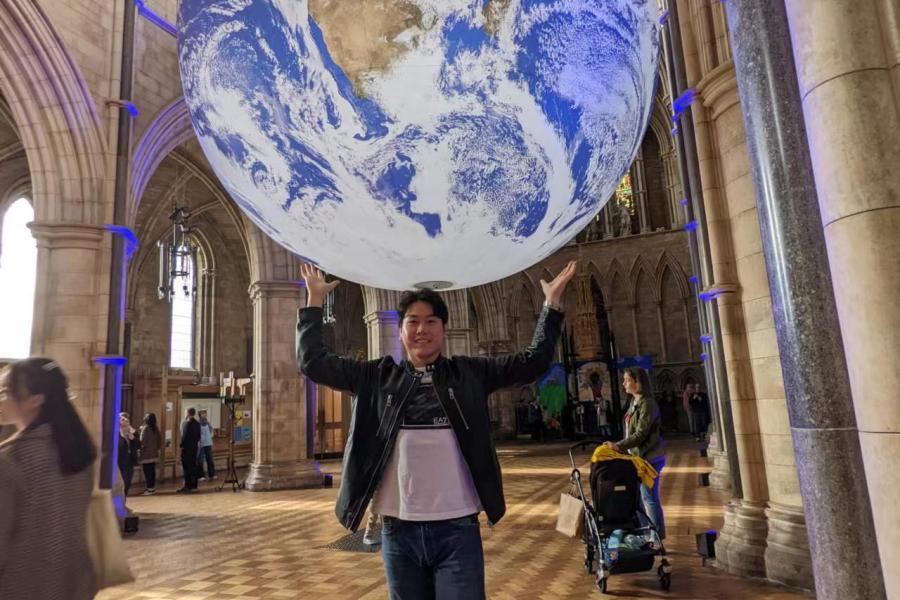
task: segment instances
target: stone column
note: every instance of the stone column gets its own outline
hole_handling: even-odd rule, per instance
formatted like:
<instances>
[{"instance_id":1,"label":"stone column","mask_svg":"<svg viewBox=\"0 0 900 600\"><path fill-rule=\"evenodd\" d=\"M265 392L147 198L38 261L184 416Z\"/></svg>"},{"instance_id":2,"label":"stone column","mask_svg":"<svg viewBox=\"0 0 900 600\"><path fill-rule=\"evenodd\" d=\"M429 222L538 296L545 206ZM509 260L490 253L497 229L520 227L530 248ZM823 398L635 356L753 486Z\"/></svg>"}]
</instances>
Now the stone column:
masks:
<instances>
[{"instance_id":1,"label":"stone column","mask_svg":"<svg viewBox=\"0 0 900 600\"><path fill-rule=\"evenodd\" d=\"M614 225L610 206L615 204L615 199L611 199L601 210L601 224L602 238L603 240L614 238L616 234L615 225Z\"/></svg>"},{"instance_id":2,"label":"stone column","mask_svg":"<svg viewBox=\"0 0 900 600\"><path fill-rule=\"evenodd\" d=\"M305 378L299 374L296 355L296 334L297 312L300 306L305 304L305 290L294 281L255 281L249 288L253 309L254 328L253 435L253 458L245 485L249 491L266 491L282 489L295 489L322 486L323 478L317 463L307 457L307 407Z\"/></svg>"},{"instance_id":3,"label":"stone column","mask_svg":"<svg viewBox=\"0 0 900 600\"><path fill-rule=\"evenodd\" d=\"M216 329L215 325L216 293L216 269L204 269L201 274L199 287L200 297L199 307L201 308L199 319L200 334L199 339L204 342L204 346L200 349L200 373L205 376L213 376L216 372L216 355L217 341L215 335Z\"/></svg>"},{"instance_id":4,"label":"stone column","mask_svg":"<svg viewBox=\"0 0 900 600\"><path fill-rule=\"evenodd\" d=\"M665 320L663 315L662 302L657 300L655 304L657 319L657 323L661 344L661 361L664 363L668 362L668 346L665 327ZM688 335L690 338L690 333Z\"/></svg>"},{"instance_id":5,"label":"stone column","mask_svg":"<svg viewBox=\"0 0 900 600\"><path fill-rule=\"evenodd\" d=\"M446 356L467 355L471 354L470 347L470 334L471 330L466 328L448 328L445 333Z\"/></svg>"},{"instance_id":6,"label":"stone column","mask_svg":"<svg viewBox=\"0 0 900 600\"><path fill-rule=\"evenodd\" d=\"M400 327L399 316L395 310L386 310L369 313L364 317L368 334L368 350L369 358L372 359L390 355L398 362L402 359L402 345L400 341Z\"/></svg>"},{"instance_id":7,"label":"stone column","mask_svg":"<svg viewBox=\"0 0 900 600\"><path fill-rule=\"evenodd\" d=\"M632 178L632 188L633 196L637 205L639 222L639 233L645 233L650 231L650 222L647 204L648 193L642 151L639 149L637 156L631 170Z\"/></svg>"},{"instance_id":8,"label":"stone column","mask_svg":"<svg viewBox=\"0 0 900 600\"><path fill-rule=\"evenodd\" d=\"M887 597L900 598L900 513L897 509L900 486L896 465L900 464L900 403L896 397L900 384L900 222L900 120L897 91L892 82L900 74L895 47L898 35L896 3L883 0L833 0L829 2L790 0L785 2L804 118L853 399Z\"/></svg>"},{"instance_id":9,"label":"stone column","mask_svg":"<svg viewBox=\"0 0 900 600\"><path fill-rule=\"evenodd\" d=\"M468 290L460 289L440 293L448 307L449 319L445 329L445 343L443 351L445 356L466 355L471 354L471 346L470 342L472 329L469 321Z\"/></svg>"},{"instance_id":10,"label":"stone column","mask_svg":"<svg viewBox=\"0 0 900 600\"><path fill-rule=\"evenodd\" d=\"M703 287L703 278L710 275L708 248L701 249L707 256L701 257L699 235L689 234L688 239L691 261L691 290L697 301L698 322L702 339L710 341L701 342L699 353L702 357L707 391L712 412L712 429L707 450L709 459L713 466L710 476L711 487L718 489L731 489L732 476L725 441L722 416L723 395L727 396L727 389L722 388L723 384L727 386L727 379L720 376L721 369L715 368L720 357L709 348L713 334L707 305L700 300ZM677 17L677 4L672 4L675 12L671 14L663 31L667 61L673 96L682 94L687 84L684 69L684 57L679 56L683 52ZM699 230L700 224L694 217L693 198L698 195L702 196L702 190L694 190L701 186L695 165L689 171L686 135L675 135L674 141L678 159L677 164L684 197L682 223L694 222ZM690 332L690 323L687 317L687 303L685 303L685 321ZM693 124L684 116L687 129ZM692 145L692 151L696 153L696 148Z\"/></svg>"},{"instance_id":11,"label":"stone column","mask_svg":"<svg viewBox=\"0 0 900 600\"><path fill-rule=\"evenodd\" d=\"M670 229L677 229L684 224L683 217L683 212L680 206L680 202L682 195L678 180L678 174L677 157L674 148L666 151L662 158L665 170L665 178L666 182L669 219L669 225Z\"/></svg>"},{"instance_id":12,"label":"stone column","mask_svg":"<svg viewBox=\"0 0 900 600\"><path fill-rule=\"evenodd\" d=\"M91 225L33 222L29 226L37 244L37 271L31 349L32 356L45 356L59 362L67 376L74 403L86 425L97 441L101 439L102 389L103 370L94 365L92 357L105 354L107 298L109 283L109 244L104 242L105 229Z\"/></svg>"},{"instance_id":13,"label":"stone column","mask_svg":"<svg viewBox=\"0 0 900 600\"><path fill-rule=\"evenodd\" d=\"M632 328L632 332L635 343L635 355L642 355L642 350L637 319L637 303L629 303L624 306L630 316L630 321Z\"/></svg>"},{"instance_id":14,"label":"stone column","mask_svg":"<svg viewBox=\"0 0 900 600\"><path fill-rule=\"evenodd\" d=\"M763 334L774 329L770 313L761 308L769 297L756 217L752 184L746 165L746 153L733 64L720 61L703 36L710 31L691 22L688 11L679 10L689 3L678 1L669 19L678 24L683 42L685 81L678 89L695 86L699 96L681 122L689 163L693 160L689 147L692 140L695 144L697 174L692 179L692 199L700 248L707 247L712 265L701 264L712 351L717 387L721 392L721 429L730 461L734 498L726 507L724 524L716 551L717 565L734 574L762 577L766 575L767 520L765 510L769 497L765 455L760 432L757 382L767 377L780 381L780 372L772 373L772 352ZM707 3L695 17L708 23ZM694 187L694 179L699 180L701 203ZM776 396L770 388L763 397ZM724 382L720 371L725 366ZM776 349L774 365L778 367Z\"/></svg>"},{"instance_id":15,"label":"stone column","mask_svg":"<svg viewBox=\"0 0 900 600\"><path fill-rule=\"evenodd\" d=\"M705 107L698 101L681 118L679 140L683 147L684 162L690 194L688 198L689 218L695 225L693 236L698 250L700 272L695 274L699 279L701 290L718 289L733 289L733 284L721 275L721 257L715 253L721 248L713 242L715 233L706 213L707 204L715 201L718 189L710 174L715 174L714 156L709 143L709 125ZM736 438L731 397L731 383L726 366L726 353L722 323L719 312L719 301L714 295L706 299L701 293L700 311L703 311L710 341L708 354L716 392L719 442L725 453L722 457L727 459L733 496L743 498L743 474L739 464L740 454ZM687 2L680 0L670 3L669 30L671 37L671 55L677 93L680 94L699 82L702 76L699 58L690 21L686 15Z\"/></svg>"}]
</instances>

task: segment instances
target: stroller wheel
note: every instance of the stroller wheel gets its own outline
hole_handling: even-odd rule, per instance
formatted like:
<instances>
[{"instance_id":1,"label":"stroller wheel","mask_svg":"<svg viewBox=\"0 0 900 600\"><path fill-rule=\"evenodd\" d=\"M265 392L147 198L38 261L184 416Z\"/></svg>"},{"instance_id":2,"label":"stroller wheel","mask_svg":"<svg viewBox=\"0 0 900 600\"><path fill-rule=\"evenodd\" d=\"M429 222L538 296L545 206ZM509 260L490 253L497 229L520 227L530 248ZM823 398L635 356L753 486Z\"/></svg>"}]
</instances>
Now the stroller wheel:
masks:
<instances>
[{"instance_id":1,"label":"stroller wheel","mask_svg":"<svg viewBox=\"0 0 900 600\"><path fill-rule=\"evenodd\" d=\"M604 577L597 578L597 585L598 589L601 593L606 594L607 592L607 584L608 578Z\"/></svg>"}]
</instances>

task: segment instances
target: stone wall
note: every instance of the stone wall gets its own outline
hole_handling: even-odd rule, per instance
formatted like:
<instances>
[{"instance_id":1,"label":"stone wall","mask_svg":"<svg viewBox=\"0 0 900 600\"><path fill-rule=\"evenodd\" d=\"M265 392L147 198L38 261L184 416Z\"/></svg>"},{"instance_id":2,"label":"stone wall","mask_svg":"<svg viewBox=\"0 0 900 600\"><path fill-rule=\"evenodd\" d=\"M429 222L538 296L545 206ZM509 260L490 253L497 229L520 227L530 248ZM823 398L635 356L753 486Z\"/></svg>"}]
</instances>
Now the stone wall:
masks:
<instances>
[{"instance_id":1,"label":"stone wall","mask_svg":"<svg viewBox=\"0 0 900 600\"><path fill-rule=\"evenodd\" d=\"M726 521L717 551L719 565L738 574L769 577L778 581L804 587L812 587L807 541L803 532L801 500L787 415L784 387L775 335L774 321L739 98L722 5L708 0L678 0L678 8L688 85L697 89L699 96L692 109L715 280L708 287L720 290L719 309L743 494L726 508ZM792 540L782 531L792 531Z\"/></svg>"}]
</instances>

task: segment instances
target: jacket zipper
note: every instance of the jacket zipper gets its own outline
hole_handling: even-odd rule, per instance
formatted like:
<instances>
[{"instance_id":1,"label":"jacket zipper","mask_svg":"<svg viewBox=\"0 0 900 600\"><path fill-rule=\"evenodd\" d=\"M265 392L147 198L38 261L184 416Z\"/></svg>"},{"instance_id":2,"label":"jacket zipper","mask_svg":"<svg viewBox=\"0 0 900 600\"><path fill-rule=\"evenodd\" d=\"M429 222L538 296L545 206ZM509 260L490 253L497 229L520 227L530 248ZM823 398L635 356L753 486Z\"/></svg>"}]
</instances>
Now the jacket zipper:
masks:
<instances>
[{"instance_id":1,"label":"jacket zipper","mask_svg":"<svg viewBox=\"0 0 900 600\"><path fill-rule=\"evenodd\" d=\"M448 393L450 398L454 403L461 418L466 429L469 430L470 428L458 402L455 396L453 388L448 388Z\"/></svg>"},{"instance_id":2,"label":"jacket zipper","mask_svg":"<svg viewBox=\"0 0 900 600\"><path fill-rule=\"evenodd\" d=\"M376 478L382 469L392 449L390 443L387 443L381 457L371 478L363 499L353 516L350 524L356 524L360 516L362 511L367 505L372 496L373 492L372 488ZM394 417L391 422L388 432L392 432L405 403L412 391L416 388L421 377L419 373L414 374L414 381L403 397L395 412Z\"/></svg>"},{"instance_id":3,"label":"jacket zipper","mask_svg":"<svg viewBox=\"0 0 900 600\"><path fill-rule=\"evenodd\" d=\"M383 409L379 423L379 428L376 434L376 438L381 434L384 424L385 418L391 405L393 397L393 394L388 394L388 395L384 409Z\"/></svg>"}]
</instances>

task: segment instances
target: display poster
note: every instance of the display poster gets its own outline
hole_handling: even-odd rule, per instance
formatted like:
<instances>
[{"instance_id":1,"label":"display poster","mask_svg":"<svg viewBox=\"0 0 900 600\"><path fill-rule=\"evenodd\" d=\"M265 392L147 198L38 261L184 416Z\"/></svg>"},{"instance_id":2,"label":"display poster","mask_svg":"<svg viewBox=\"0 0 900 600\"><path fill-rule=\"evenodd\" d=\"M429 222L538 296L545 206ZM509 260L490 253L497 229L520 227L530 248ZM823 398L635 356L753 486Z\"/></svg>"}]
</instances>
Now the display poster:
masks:
<instances>
[{"instance_id":1,"label":"display poster","mask_svg":"<svg viewBox=\"0 0 900 600\"><path fill-rule=\"evenodd\" d=\"M232 433L232 438L235 443L242 442L249 442L252 438L252 429L251 410L247 409L237 409L235 412L235 421Z\"/></svg>"}]
</instances>

